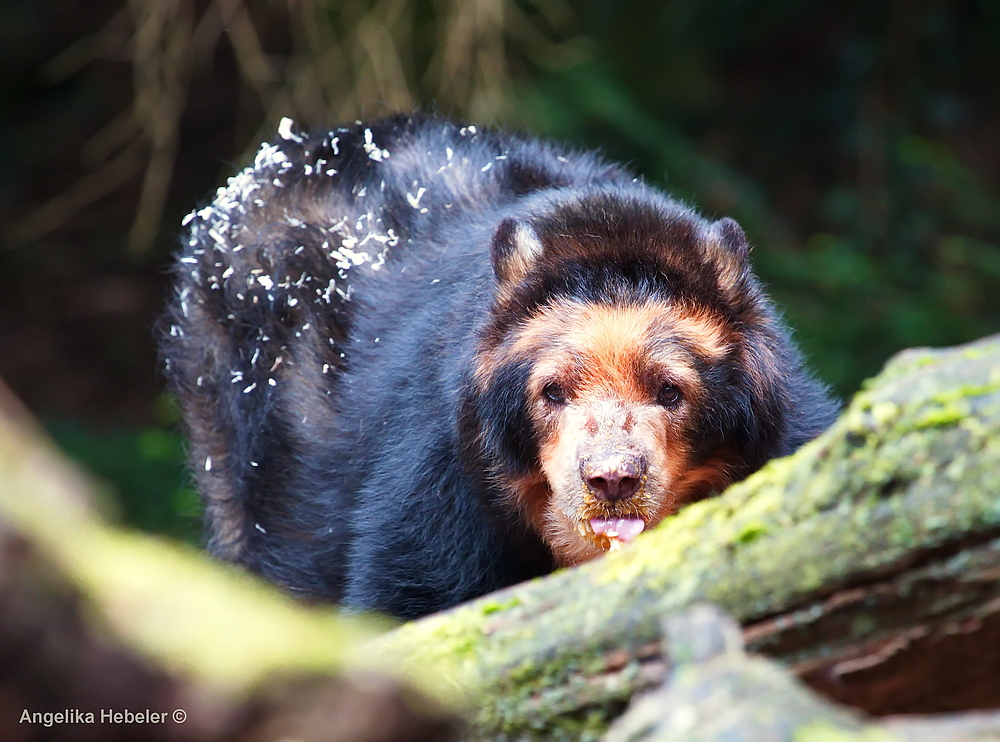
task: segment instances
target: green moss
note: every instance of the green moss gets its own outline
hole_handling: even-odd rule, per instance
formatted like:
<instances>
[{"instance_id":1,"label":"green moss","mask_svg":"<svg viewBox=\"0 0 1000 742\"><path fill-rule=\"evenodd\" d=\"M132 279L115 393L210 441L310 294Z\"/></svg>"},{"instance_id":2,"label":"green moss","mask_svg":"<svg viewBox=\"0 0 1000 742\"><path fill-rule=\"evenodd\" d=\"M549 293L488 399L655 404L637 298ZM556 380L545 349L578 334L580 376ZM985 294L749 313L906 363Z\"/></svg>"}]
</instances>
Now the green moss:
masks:
<instances>
[{"instance_id":1,"label":"green moss","mask_svg":"<svg viewBox=\"0 0 1000 742\"><path fill-rule=\"evenodd\" d=\"M794 731L792 738L793 742L899 742L899 737L882 728L870 726L860 731L849 730L837 727L827 721L808 724Z\"/></svg>"},{"instance_id":2,"label":"green moss","mask_svg":"<svg viewBox=\"0 0 1000 742\"><path fill-rule=\"evenodd\" d=\"M913 430L917 430L934 427L955 425L963 420L968 414L968 410L954 405L929 410L912 423Z\"/></svg>"},{"instance_id":3,"label":"green moss","mask_svg":"<svg viewBox=\"0 0 1000 742\"><path fill-rule=\"evenodd\" d=\"M947 405L951 403L970 399L970 398L986 396L994 393L1000 389L1000 381L996 380L991 380L991 382L986 384L970 384L960 385L944 390L933 395L929 398L928 403L935 405Z\"/></svg>"},{"instance_id":4,"label":"green moss","mask_svg":"<svg viewBox=\"0 0 1000 742\"><path fill-rule=\"evenodd\" d=\"M520 599L516 596L511 596L502 600L495 600L488 597L480 603L480 611L484 616L489 614L507 610L520 605Z\"/></svg>"}]
</instances>

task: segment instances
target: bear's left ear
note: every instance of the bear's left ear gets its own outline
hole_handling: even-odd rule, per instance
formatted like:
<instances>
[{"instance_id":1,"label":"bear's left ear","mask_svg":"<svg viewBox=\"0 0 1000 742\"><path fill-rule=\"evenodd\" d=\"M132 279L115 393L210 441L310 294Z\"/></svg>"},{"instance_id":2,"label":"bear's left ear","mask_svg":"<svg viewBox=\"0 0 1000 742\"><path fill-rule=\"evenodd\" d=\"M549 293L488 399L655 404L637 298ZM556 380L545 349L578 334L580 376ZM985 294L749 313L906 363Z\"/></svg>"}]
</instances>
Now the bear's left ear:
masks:
<instances>
[{"instance_id":1,"label":"bear's left ear","mask_svg":"<svg viewBox=\"0 0 1000 742\"><path fill-rule=\"evenodd\" d=\"M742 228L733 218L725 217L712 224L714 235L718 243L736 260L745 262L748 258L750 249L748 241Z\"/></svg>"},{"instance_id":2,"label":"bear's left ear","mask_svg":"<svg viewBox=\"0 0 1000 742\"><path fill-rule=\"evenodd\" d=\"M542 253L543 245L531 225L524 220L508 217L501 221L493 235L491 246L491 260L493 272L499 284L516 281L524 277Z\"/></svg>"},{"instance_id":3,"label":"bear's left ear","mask_svg":"<svg viewBox=\"0 0 1000 742\"><path fill-rule=\"evenodd\" d=\"M750 247L744 232L737 222L730 218L723 218L713 223L702 243L702 255L714 266L719 286L725 294L734 297L739 294L748 278L750 269L749 255Z\"/></svg>"}]
</instances>

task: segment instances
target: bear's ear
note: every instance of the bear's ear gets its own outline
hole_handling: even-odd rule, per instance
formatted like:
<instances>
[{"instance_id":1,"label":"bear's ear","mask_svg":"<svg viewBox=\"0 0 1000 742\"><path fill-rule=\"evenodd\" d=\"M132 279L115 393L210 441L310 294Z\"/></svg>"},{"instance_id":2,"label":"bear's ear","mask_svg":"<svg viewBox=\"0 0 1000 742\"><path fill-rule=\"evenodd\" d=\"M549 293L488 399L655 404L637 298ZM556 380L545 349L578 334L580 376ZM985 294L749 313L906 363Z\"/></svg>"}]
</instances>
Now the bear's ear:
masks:
<instances>
[{"instance_id":1,"label":"bear's ear","mask_svg":"<svg viewBox=\"0 0 1000 742\"><path fill-rule=\"evenodd\" d=\"M524 277L542 253L543 245L531 225L520 219L508 217L500 222L493 236L491 246L491 260L493 272L499 284L520 280Z\"/></svg>"},{"instance_id":2,"label":"bear's ear","mask_svg":"<svg viewBox=\"0 0 1000 742\"><path fill-rule=\"evenodd\" d=\"M745 233L739 224L733 218L725 217L714 223L713 228L718 243L734 257L742 261L746 261L749 254L749 245Z\"/></svg>"},{"instance_id":3,"label":"bear's ear","mask_svg":"<svg viewBox=\"0 0 1000 742\"><path fill-rule=\"evenodd\" d=\"M714 268L720 288L725 295L732 297L739 295L750 273L749 252L750 248L744 231L736 221L727 217L712 223L702 245L702 254Z\"/></svg>"}]
</instances>

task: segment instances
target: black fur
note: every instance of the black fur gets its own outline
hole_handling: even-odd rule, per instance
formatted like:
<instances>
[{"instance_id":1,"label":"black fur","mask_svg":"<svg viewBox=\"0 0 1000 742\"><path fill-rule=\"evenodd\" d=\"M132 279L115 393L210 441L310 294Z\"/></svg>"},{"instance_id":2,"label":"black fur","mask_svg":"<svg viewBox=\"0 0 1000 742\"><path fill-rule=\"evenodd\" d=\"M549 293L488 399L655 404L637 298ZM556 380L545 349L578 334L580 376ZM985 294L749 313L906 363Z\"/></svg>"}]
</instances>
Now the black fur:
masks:
<instances>
[{"instance_id":1,"label":"black fur","mask_svg":"<svg viewBox=\"0 0 1000 742\"><path fill-rule=\"evenodd\" d=\"M747 451L743 474L796 447L828 425L835 408L822 388L802 372L800 360L747 268L736 301L719 290L718 270L697 253L713 226L611 164L519 136L468 129L437 118L403 116L318 134L296 134L283 122L281 137L189 220L162 342L169 384L180 401L192 449L192 467L208 511L211 550L305 596L412 618L553 569L551 553L500 497L496 479L529 471L538 458L523 398L529 359L501 368L484 394L471 383L477 345L497 342L522 319L560 294L595 302L641 302L653 297L691 298L737 323L750 311L764 311L769 324L754 341L777 350L783 374L759 394L750 390L744 355L704 368L706 383L718 392L698 423L707 448L728 441ZM489 249L495 230L509 216L529 222L545 244L545 260L518 285L514 299L496 307ZM721 241L736 257L746 256L745 238L732 220L722 220ZM666 264L654 247L674 245L680 260ZM369 253L355 265L349 251Z\"/></svg>"}]
</instances>

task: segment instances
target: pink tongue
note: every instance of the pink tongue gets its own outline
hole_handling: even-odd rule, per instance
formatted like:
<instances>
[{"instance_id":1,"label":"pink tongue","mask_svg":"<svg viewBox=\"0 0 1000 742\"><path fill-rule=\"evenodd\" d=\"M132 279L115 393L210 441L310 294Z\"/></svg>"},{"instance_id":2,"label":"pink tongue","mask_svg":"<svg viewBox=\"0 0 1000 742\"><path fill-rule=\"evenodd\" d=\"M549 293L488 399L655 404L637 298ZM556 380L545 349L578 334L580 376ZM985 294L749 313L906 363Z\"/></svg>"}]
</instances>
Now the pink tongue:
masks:
<instances>
[{"instance_id":1,"label":"pink tongue","mask_svg":"<svg viewBox=\"0 0 1000 742\"><path fill-rule=\"evenodd\" d=\"M611 538L616 538L624 542L630 542L640 533L644 530L645 522L641 519L611 519L591 518L590 523L595 535L605 535Z\"/></svg>"}]
</instances>

